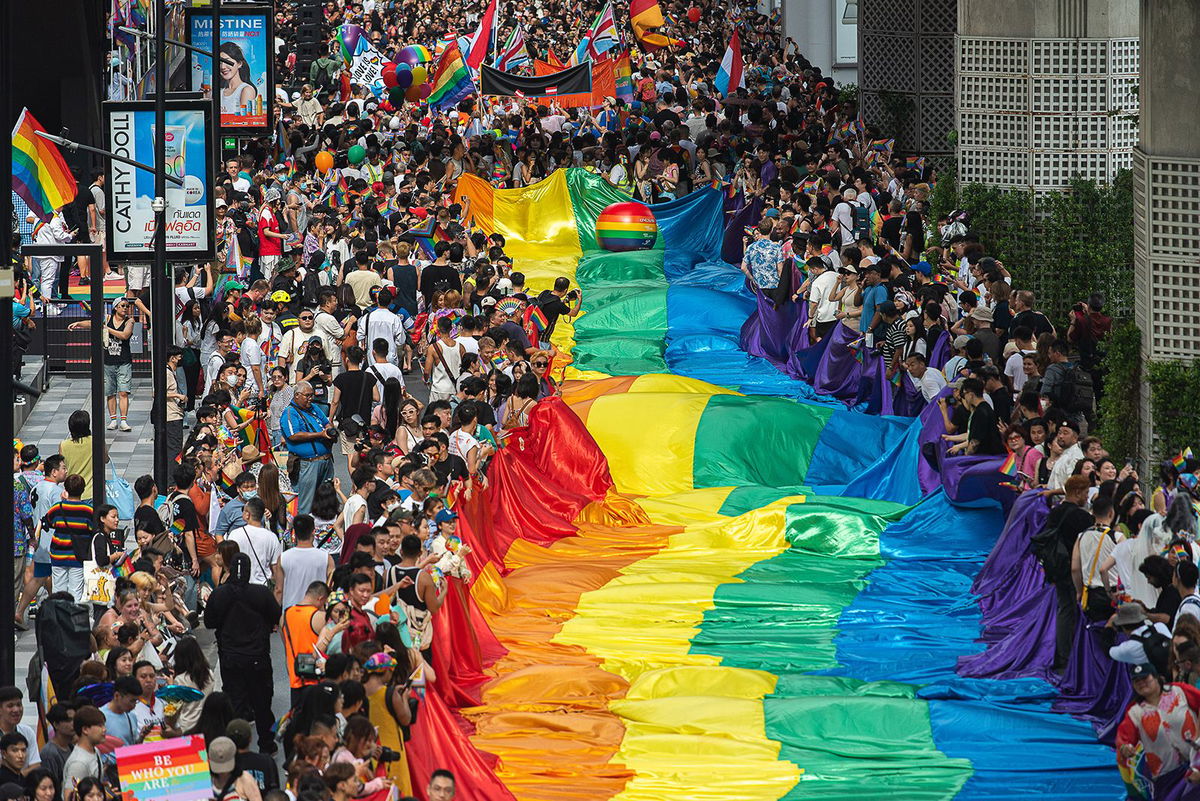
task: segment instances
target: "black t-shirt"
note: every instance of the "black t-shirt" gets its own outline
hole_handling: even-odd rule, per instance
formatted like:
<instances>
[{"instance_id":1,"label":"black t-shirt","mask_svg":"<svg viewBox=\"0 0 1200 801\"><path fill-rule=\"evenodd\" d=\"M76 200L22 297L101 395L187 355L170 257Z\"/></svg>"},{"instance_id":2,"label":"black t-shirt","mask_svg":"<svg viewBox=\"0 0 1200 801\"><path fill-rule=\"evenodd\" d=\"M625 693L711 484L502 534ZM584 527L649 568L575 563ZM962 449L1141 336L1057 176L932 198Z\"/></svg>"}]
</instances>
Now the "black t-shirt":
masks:
<instances>
[{"instance_id":1,"label":"black t-shirt","mask_svg":"<svg viewBox=\"0 0 1200 801\"><path fill-rule=\"evenodd\" d=\"M956 403L953 407L950 417L951 421L955 429L955 433L962 433L967 431L967 426L970 414L961 403Z\"/></svg>"},{"instance_id":2,"label":"black t-shirt","mask_svg":"<svg viewBox=\"0 0 1200 801\"><path fill-rule=\"evenodd\" d=\"M149 506L138 506L135 510L133 518L135 532L141 530L147 531L155 535L161 534L165 531L165 527L157 511L153 508Z\"/></svg>"},{"instance_id":3,"label":"black t-shirt","mask_svg":"<svg viewBox=\"0 0 1200 801\"><path fill-rule=\"evenodd\" d=\"M462 288L461 278L457 270L449 265L443 265L431 264L422 270L421 283L421 292L425 299L427 304L431 304L434 292L438 290L448 290L452 289L461 292Z\"/></svg>"},{"instance_id":4,"label":"black t-shirt","mask_svg":"<svg viewBox=\"0 0 1200 801\"><path fill-rule=\"evenodd\" d=\"M440 485L444 486L451 481L465 479L468 475L467 465L463 459L456 455L449 455L445 460L434 463L432 467Z\"/></svg>"},{"instance_id":5,"label":"black t-shirt","mask_svg":"<svg viewBox=\"0 0 1200 801\"><path fill-rule=\"evenodd\" d=\"M116 366L132 363L130 340L117 337L108 332L107 337L107 346L105 350L103 362L106 365ZM111 328L121 330L124 324L118 325L115 319L115 315L109 315L106 325Z\"/></svg>"},{"instance_id":6,"label":"black t-shirt","mask_svg":"<svg viewBox=\"0 0 1200 801\"><path fill-rule=\"evenodd\" d=\"M901 247L901 229L904 219L902 215L894 215L884 220L881 226L880 238L884 240L894 249L899 251Z\"/></svg>"},{"instance_id":7,"label":"black t-shirt","mask_svg":"<svg viewBox=\"0 0 1200 801\"><path fill-rule=\"evenodd\" d=\"M1170 620L1174 620L1176 612L1182 601L1181 597L1177 589L1172 585L1168 585L1161 589L1158 599L1151 612L1164 614L1168 615Z\"/></svg>"},{"instance_id":8,"label":"black t-shirt","mask_svg":"<svg viewBox=\"0 0 1200 801\"><path fill-rule=\"evenodd\" d=\"M1048 531L1057 527L1061 542L1069 551L1073 549L1076 541L1081 533L1095 525L1091 514L1073 503L1064 501L1050 511L1043 528Z\"/></svg>"},{"instance_id":9,"label":"black t-shirt","mask_svg":"<svg viewBox=\"0 0 1200 801\"><path fill-rule=\"evenodd\" d=\"M488 403L477 400L464 400L460 405L472 404L476 412L476 417L477 421L480 426L489 426L497 423L494 410Z\"/></svg>"},{"instance_id":10,"label":"black t-shirt","mask_svg":"<svg viewBox=\"0 0 1200 801\"><path fill-rule=\"evenodd\" d=\"M546 329L542 334L543 340L548 340L554 330L559 317L570 313L570 306L550 290L545 290L537 296L536 303L546 317L548 324Z\"/></svg>"},{"instance_id":11,"label":"black t-shirt","mask_svg":"<svg viewBox=\"0 0 1200 801\"><path fill-rule=\"evenodd\" d=\"M280 781L279 770L275 762L271 757L257 752L248 751L237 753L235 759L235 771L248 773L256 782L261 793L280 788Z\"/></svg>"},{"instance_id":12,"label":"black t-shirt","mask_svg":"<svg viewBox=\"0 0 1200 801\"><path fill-rule=\"evenodd\" d=\"M1027 309L1012 317L1009 329L1009 337L1019 326L1028 326L1033 332L1034 340L1043 333L1049 333L1054 329L1043 313Z\"/></svg>"},{"instance_id":13,"label":"black t-shirt","mask_svg":"<svg viewBox=\"0 0 1200 801\"><path fill-rule=\"evenodd\" d=\"M373 374L360 370L344 371L334 379L333 386L340 391L340 399L337 415L339 421L344 420L358 413L364 422L369 421L372 407L372 396L371 387L376 380Z\"/></svg>"},{"instance_id":14,"label":"black t-shirt","mask_svg":"<svg viewBox=\"0 0 1200 801\"><path fill-rule=\"evenodd\" d=\"M185 533L190 531L194 534L199 528L198 514L192 501L185 493L173 493L166 502L171 504L171 518L174 522L172 526L171 536L179 552L168 556L167 562L181 571L190 571L192 566L191 557L185 539Z\"/></svg>"},{"instance_id":15,"label":"black t-shirt","mask_svg":"<svg viewBox=\"0 0 1200 801\"><path fill-rule=\"evenodd\" d=\"M376 479L376 487L374 491L367 496L367 508L368 520L365 522L371 522L379 518L383 513L383 499L390 495L395 494L395 490L391 487L382 479Z\"/></svg>"},{"instance_id":16,"label":"black t-shirt","mask_svg":"<svg viewBox=\"0 0 1200 801\"><path fill-rule=\"evenodd\" d=\"M992 407L998 420L1007 421L1011 419L1013 408L1013 401L1011 392L1003 386L989 394L992 401Z\"/></svg>"},{"instance_id":17,"label":"black t-shirt","mask_svg":"<svg viewBox=\"0 0 1200 801\"><path fill-rule=\"evenodd\" d=\"M665 108L655 113L653 119L656 126L661 129L665 123L670 123L672 128L679 128L682 124L679 115L669 108Z\"/></svg>"},{"instance_id":18,"label":"black t-shirt","mask_svg":"<svg viewBox=\"0 0 1200 801\"><path fill-rule=\"evenodd\" d=\"M969 416L968 429L968 439L976 442L974 454L979 455L998 455L1006 452L998 427L996 412L986 402L981 402Z\"/></svg>"}]
</instances>

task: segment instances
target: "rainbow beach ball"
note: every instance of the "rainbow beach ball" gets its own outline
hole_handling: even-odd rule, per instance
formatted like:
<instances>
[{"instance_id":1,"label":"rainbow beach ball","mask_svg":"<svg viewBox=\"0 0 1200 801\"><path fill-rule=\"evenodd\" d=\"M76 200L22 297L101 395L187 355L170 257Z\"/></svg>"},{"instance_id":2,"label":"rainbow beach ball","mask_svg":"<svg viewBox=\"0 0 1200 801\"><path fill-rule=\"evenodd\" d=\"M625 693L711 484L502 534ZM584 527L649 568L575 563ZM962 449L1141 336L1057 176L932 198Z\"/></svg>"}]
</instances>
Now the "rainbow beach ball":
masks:
<instances>
[{"instance_id":1,"label":"rainbow beach ball","mask_svg":"<svg viewBox=\"0 0 1200 801\"><path fill-rule=\"evenodd\" d=\"M596 223L596 239L601 248L614 252L624 252L649 249L653 247L657 238L658 230L656 221L650 209L644 204L634 201L624 201L609 205L599 216Z\"/></svg>"}]
</instances>

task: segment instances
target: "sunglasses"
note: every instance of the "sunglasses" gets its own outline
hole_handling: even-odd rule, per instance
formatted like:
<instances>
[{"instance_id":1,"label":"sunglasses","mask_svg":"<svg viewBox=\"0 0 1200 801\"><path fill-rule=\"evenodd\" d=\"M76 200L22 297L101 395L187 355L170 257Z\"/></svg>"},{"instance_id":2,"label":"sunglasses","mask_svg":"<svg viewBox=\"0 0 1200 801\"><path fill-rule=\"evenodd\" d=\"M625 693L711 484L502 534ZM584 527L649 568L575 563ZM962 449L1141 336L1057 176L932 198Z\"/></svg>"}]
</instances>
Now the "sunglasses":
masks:
<instances>
[{"instance_id":1,"label":"sunglasses","mask_svg":"<svg viewBox=\"0 0 1200 801\"><path fill-rule=\"evenodd\" d=\"M313 320L315 319L313 315L302 315L297 318L301 321L309 320Z\"/></svg>"},{"instance_id":2,"label":"sunglasses","mask_svg":"<svg viewBox=\"0 0 1200 801\"><path fill-rule=\"evenodd\" d=\"M548 366L548 362L544 361L536 361L531 364L536 367L544 367Z\"/></svg>"}]
</instances>

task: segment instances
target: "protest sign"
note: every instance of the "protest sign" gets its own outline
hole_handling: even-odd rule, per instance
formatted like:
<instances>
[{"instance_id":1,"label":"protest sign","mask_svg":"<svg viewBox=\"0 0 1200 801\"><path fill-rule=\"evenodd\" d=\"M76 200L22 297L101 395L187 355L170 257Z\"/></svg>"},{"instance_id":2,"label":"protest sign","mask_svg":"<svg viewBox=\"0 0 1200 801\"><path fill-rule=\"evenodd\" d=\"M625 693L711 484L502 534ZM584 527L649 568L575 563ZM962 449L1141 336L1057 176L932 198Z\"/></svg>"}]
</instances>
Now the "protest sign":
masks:
<instances>
[{"instance_id":1,"label":"protest sign","mask_svg":"<svg viewBox=\"0 0 1200 801\"><path fill-rule=\"evenodd\" d=\"M115 750L119 780L124 801L204 801L213 797L212 780L208 765L204 736L186 736L122 747Z\"/></svg>"}]
</instances>

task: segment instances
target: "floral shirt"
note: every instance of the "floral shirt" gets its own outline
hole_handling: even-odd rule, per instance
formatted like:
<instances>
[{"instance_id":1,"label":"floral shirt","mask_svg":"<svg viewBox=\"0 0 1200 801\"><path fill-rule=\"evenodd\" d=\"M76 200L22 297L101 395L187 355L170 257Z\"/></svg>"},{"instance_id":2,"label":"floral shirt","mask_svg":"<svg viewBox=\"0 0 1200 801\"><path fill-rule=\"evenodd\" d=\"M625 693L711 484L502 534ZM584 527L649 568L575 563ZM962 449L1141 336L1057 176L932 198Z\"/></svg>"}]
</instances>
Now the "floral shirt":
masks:
<instances>
[{"instance_id":1,"label":"floral shirt","mask_svg":"<svg viewBox=\"0 0 1200 801\"><path fill-rule=\"evenodd\" d=\"M29 538L33 530L33 509L31 497L31 486L26 474L19 473L14 475L14 534L13 557L19 559L25 556Z\"/></svg>"},{"instance_id":2,"label":"floral shirt","mask_svg":"<svg viewBox=\"0 0 1200 801\"><path fill-rule=\"evenodd\" d=\"M750 244L745 250L744 261L758 287L765 290L777 288L779 283L779 263L783 258L781 245L768 239L759 239Z\"/></svg>"}]
</instances>

